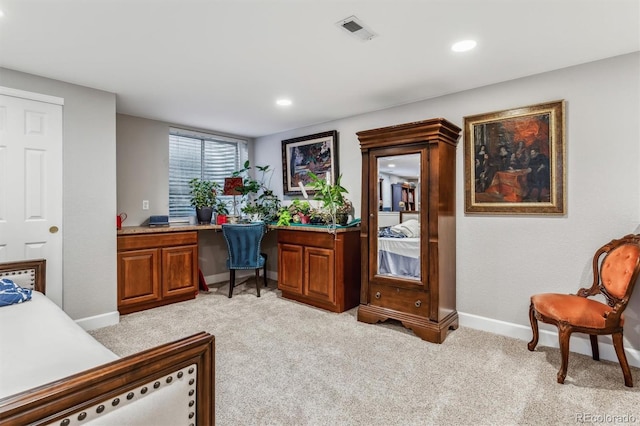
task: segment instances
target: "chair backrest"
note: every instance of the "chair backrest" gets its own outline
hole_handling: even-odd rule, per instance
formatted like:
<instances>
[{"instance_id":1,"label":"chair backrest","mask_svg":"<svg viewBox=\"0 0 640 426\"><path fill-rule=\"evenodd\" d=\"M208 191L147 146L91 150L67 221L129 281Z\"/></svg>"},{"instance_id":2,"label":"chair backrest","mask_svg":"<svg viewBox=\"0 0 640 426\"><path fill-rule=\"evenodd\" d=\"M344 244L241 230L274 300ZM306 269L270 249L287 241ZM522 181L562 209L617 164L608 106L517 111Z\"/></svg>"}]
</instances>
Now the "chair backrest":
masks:
<instances>
[{"instance_id":1,"label":"chair backrest","mask_svg":"<svg viewBox=\"0 0 640 426\"><path fill-rule=\"evenodd\" d=\"M640 272L640 235L628 235L620 239L614 240L604 246L597 252L594 258L594 268L597 268L598 257L606 253L600 266L600 291L606 298L609 305L612 306L621 302L625 305L630 297Z\"/></svg>"},{"instance_id":2,"label":"chair backrest","mask_svg":"<svg viewBox=\"0 0 640 426\"><path fill-rule=\"evenodd\" d=\"M258 268L260 259L261 241L264 235L266 227L263 221L249 224L222 224L222 232L227 244L229 255L229 269L240 268L246 269L251 268Z\"/></svg>"}]
</instances>

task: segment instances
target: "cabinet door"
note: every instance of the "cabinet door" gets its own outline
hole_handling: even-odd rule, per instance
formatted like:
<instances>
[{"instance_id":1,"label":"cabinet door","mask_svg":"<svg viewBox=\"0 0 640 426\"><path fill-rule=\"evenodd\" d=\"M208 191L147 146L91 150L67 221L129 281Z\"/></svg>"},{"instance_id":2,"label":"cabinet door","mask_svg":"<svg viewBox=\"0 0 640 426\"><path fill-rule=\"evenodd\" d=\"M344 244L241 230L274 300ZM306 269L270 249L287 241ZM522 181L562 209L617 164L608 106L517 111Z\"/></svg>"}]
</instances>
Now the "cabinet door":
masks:
<instances>
[{"instance_id":1,"label":"cabinet door","mask_svg":"<svg viewBox=\"0 0 640 426\"><path fill-rule=\"evenodd\" d=\"M305 278L304 295L314 299L335 303L335 269L334 250L314 247L305 247L304 252Z\"/></svg>"},{"instance_id":2,"label":"cabinet door","mask_svg":"<svg viewBox=\"0 0 640 426\"><path fill-rule=\"evenodd\" d=\"M118 253L118 307L160 300L160 258L158 249L146 249L127 251Z\"/></svg>"},{"instance_id":3,"label":"cabinet door","mask_svg":"<svg viewBox=\"0 0 640 426\"><path fill-rule=\"evenodd\" d=\"M197 245L191 245L189 246L183 246L162 248L162 294L163 298L174 296L189 294L195 294L198 288L198 272Z\"/></svg>"},{"instance_id":4,"label":"cabinet door","mask_svg":"<svg viewBox=\"0 0 640 426\"><path fill-rule=\"evenodd\" d=\"M303 273L303 247L299 245L285 244L278 244L278 288L281 290L302 295Z\"/></svg>"}]
</instances>

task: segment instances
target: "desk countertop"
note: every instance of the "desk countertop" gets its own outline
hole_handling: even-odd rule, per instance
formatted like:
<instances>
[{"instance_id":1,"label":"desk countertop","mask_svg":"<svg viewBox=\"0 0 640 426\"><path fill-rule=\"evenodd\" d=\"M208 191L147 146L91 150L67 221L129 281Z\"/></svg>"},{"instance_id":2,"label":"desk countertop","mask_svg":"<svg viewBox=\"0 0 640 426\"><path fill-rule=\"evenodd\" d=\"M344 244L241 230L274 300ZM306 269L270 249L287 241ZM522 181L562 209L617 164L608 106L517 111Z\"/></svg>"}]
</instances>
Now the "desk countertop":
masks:
<instances>
[{"instance_id":1,"label":"desk countertop","mask_svg":"<svg viewBox=\"0 0 640 426\"><path fill-rule=\"evenodd\" d=\"M156 233L183 232L209 230L220 231L222 227L221 225L173 225L166 227L132 226L125 226L116 232L118 236L125 235L130 235ZM268 225L268 229L272 230L276 230L280 229L285 230L315 232L327 232L327 226L310 226L298 225L286 226ZM353 226L351 227L337 227L335 231L339 233L346 232L360 231L360 226Z\"/></svg>"}]
</instances>

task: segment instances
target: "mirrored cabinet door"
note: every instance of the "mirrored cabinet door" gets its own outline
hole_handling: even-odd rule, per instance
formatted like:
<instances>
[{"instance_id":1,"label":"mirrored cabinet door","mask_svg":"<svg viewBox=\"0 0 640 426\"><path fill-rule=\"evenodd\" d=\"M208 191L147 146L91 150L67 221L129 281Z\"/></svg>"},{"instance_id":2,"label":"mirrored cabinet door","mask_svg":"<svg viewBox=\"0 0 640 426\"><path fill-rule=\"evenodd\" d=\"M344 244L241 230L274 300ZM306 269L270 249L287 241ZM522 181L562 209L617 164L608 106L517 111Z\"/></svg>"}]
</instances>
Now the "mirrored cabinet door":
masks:
<instances>
[{"instance_id":1,"label":"mirrored cabinet door","mask_svg":"<svg viewBox=\"0 0 640 426\"><path fill-rule=\"evenodd\" d=\"M383 209L376 210L372 222L376 222L375 227L372 223L370 229L371 234L370 245L376 265L372 265L377 278L401 279L420 282L422 274L421 269L421 254L420 215L419 206L421 182L420 178L421 152L410 153L397 155L388 155L383 151L373 155L373 165L372 176L377 176L379 184L376 190Z\"/></svg>"}]
</instances>

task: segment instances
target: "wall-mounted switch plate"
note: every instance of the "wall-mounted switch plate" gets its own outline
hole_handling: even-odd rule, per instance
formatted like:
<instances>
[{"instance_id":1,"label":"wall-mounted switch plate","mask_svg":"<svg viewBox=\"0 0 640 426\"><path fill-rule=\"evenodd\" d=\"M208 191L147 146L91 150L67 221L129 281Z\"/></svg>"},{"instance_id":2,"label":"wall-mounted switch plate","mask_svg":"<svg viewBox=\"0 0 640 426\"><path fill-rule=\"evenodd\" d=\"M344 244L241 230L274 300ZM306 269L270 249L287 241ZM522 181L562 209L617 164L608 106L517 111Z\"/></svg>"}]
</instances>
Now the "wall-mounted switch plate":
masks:
<instances>
[{"instance_id":1,"label":"wall-mounted switch plate","mask_svg":"<svg viewBox=\"0 0 640 426\"><path fill-rule=\"evenodd\" d=\"M149 201L147 200L143 200L142 203L142 209L145 210L149 210Z\"/></svg>"}]
</instances>

